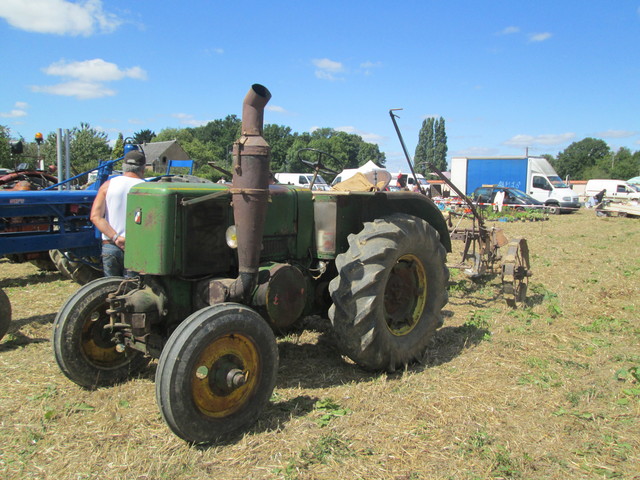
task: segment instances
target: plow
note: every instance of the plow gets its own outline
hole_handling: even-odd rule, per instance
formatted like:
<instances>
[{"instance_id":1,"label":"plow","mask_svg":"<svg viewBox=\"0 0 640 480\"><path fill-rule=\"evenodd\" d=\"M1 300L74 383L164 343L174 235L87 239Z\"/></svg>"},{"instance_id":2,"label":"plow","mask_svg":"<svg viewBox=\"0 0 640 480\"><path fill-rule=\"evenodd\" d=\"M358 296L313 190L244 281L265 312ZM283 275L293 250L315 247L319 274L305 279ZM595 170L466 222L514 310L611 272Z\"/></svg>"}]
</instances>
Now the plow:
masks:
<instances>
[{"instance_id":1,"label":"plow","mask_svg":"<svg viewBox=\"0 0 640 480\"><path fill-rule=\"evenodd\" d=\"M525 238L520 237L509 240L501 228L487 226L481 213L473 202L444 175L442 171L430 162L425 162L430 171L439 177L466 204L463 213L449 212L447 223L451 241L462 241L464 245L461 257L457 263L447 264L448 269L460 269L473 280L487 275L500 273L501 277L502 291L506 304L513 308L525 306L529 279L532 275L529 256L529 248ZM389 113L395 128L409 166L410 172L415 176L414 168L396 120L394 112L402 109L391 109ZM471 228L467 226L469 218L471 222Z\"/></svg>"}]
</instances>

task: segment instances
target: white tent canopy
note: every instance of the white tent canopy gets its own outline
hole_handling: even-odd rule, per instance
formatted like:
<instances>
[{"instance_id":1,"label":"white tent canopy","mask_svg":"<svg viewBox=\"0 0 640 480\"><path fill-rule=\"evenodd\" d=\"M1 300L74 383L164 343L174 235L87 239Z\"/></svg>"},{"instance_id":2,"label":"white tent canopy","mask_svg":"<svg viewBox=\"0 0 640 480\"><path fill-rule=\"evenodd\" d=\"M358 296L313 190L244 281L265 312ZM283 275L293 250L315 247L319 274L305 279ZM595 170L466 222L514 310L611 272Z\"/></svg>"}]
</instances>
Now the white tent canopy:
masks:
<instances>
[{"instance_id":1,"label":"white tent canopy","mask_svg":"<svg viewBox=\"0 0 640 480\"><path fill-rule=\"evenodd\" d=\"M376 165L373 161L369 161L357 169L346 169L336 176L332 184L334 185L340 182L342 182L353 176L357 173L362 173L372 185L376 185L381 189L385 188L389 183L391 179L391 174L385 169Z\"/></svg>"}]
</instances>

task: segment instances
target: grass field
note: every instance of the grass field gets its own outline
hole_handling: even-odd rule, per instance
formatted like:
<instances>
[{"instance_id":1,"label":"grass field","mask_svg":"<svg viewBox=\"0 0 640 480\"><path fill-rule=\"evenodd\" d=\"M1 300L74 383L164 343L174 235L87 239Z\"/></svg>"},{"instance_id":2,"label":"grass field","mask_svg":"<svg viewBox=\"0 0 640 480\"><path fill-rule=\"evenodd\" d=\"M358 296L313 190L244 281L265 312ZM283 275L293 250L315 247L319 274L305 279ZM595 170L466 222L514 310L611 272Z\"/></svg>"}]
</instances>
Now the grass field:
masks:
<instances>
[{"instance_id":1,"label":"grass field","mask_svg":"<svg viewBox=\"0 0 640 480\"><path fill-rule=\"evenodd\" d=\"M15 265L0 259L0 284L13 303L13 322L8 334L0 343L0 479L9 480L27 479L289 479L640 479L640 219L596 218L593 211L584 210L572 215L553 216L546 222L500 224L508 237L525 236L529 244L533 274L529 286L528 308L515 311L507 307L501 295L500 276L488 276L476 284L457 271L452 271L446 320L421 363L394 374L366 372L341 358L335 349L328 320L307 318L304 329L279 339L280 366L273 398L255 426L228 442L204 447L189 446L172 434L161 419L155 400L154 363L141 377L113 388L85 391L66 379L56 366L50 341L52 321L60 305L78 287L55 273L42 273L29 264Z\"/></svg>"}]
</instances>

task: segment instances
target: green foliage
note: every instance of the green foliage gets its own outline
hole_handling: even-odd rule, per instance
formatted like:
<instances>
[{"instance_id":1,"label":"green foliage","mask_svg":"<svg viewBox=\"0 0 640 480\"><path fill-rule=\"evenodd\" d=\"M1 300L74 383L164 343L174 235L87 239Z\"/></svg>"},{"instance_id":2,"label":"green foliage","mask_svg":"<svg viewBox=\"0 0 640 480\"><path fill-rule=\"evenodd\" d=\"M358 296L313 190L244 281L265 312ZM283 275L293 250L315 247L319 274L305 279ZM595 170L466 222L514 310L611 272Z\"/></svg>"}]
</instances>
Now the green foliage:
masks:
<instances>
[{"instance_id":1,"label":"green foliage","mask_svg":"<svg viewBox=\"0 0 640 480\"><path fill-rule=\"evenodd\" d=\"M276 172L285 171L287 158L287 154L293 143L294 137L291 132L291 128L289 127L273 124L266 124L263 130L263 136L271 148L271 162L270 167L272 171Z\"/></svg>"},{"instance_id":2,"label":"green foliage","mask_svg":"<svg viewBox=\"0 0 640 480\"><path fill-rule=\"evenodd\" d=\"M0 167L7 168L13 168L13 163L11 159L10 148L10 140L11 142L10 130L8 127L0 125Z\"/></svg>"},{"instance_id":3,"label":"green foliage","mask_svg":"<svg viewBox=\"0 0 640 480\"><path fill-rule=\"evenodd\" d=\"M107 134L91 127L88 123L81 123L79 127L76 127L69 131L69 138L71 169L73 175L96 168L99 164L99 160L109 160L111 157L111 148L109 147ZM55 132L49 132L40 149L41 156L44 158L45 165L57 165L57 136ZM61 140L64 143L64 131ZM81 183L87 179L78 179Z\"/></svg>"},{"instance_id":4,"label":"green foliage","mask_svg":"<svg viewBox=\"0 0 640 480\"><path fill-rule=\"evenodd\" d=\"M447 170L447 162L446 158L448 149L447 144L447 137L445 129L445 121L443 117L436 119L429 117L423 121L419 135L418 144L415 151L414 160L416 171L424 175L428 175L430 171L429 167L423 163L429 162L442 171Z\"/></svg>"},{"instance_id":5,"label":"green foliage","mask_svg":"<svg viewBox=\"0 0 640 480\"><path fill-rule=\"evenodd\" d=\"M609 177L615 179L628 179L640 175L640 150L632 154L628 148L622 147L613 156L611 162L611 168L609 172Z\"/></svg>"},{"instance_id":6,"label":"green foliage","mask_svg":"<svg viewBox=\"0 0 640 480\"><path fill-rule=\"evenodd\" d=\"M429 169L425 162L434 163L435 161L435 145L434 118L430 117L422 121L422 126L419 133L419 137L414 156L414 165L417 171L423 174L429 173Z\"/></svg>"},{"instance_id":7,"label":"green foliage","mask_svg":"<svg viewBox=\"0 0 640 480\"><path fill-rule=\"evenodd\" d=\"M93 128L87 123L81 123L79 127L74 128L70 133L70 153L72 172L76 174L92 169L98 166L100 160L108 160L110 157L110 148L108 144L108 137L106 133L97 130Z\"/></svg>"},{"instance_id":8,"label":"green foliage","mask_svg":"<svg viewBox=\"0 0 640 480\"><path fill-rule=\"evenodd\" d=\"M629 323L626 319L619 319L609 316L604 315L598 317L589 324L580 326L581 331L593 333L601 333L605 332L610 333L621 333L626 330Z\"/></svg>"},{"instance_id":9,"label":"green foliage","mask_svg":"<svg viewBox=\"0 0 640 480\"><path fill-rule=\"evenodd\" d=\"M118 137L116 141L112 150L111 158L116 159L122 157L124 154L124 141L122 133L119 133Z\"/></svg>"},{"instance_id":10,"label":"green foliage","mask_svg":"<svg viewBox=\"0 0 640 480\"><path fill-rule=\"evenodd\" d=\"M490 309L485 309L483 310L474 310L462 326L459 327L460 331L465 334L481 337L482 340L491 340L490 324L489 320L494 312Z\"/></svg>"},{"instance_id":11,"label":"green foliage","mask_svg":"<svg viewBox=\"0 0 640 480\"><path fill-rule=\"evenodd\" d=\"M294 172L309 172L313 169L300 160L304 160L316 163L317 155L312 152L303 152L299 155L299 150L305 148L314 148L328 153L336 158L326 157L321 159L325 166L337 172L350 168L356 168L371 160L384 167L385 159L384 154L379 151L377 145L365 143L360 136L327 128L315 129L312 133L293 134L293 140L287 152L287 159L283 166L283 171ZM322 175L327 181L331 181L331 175ZM366 144L366 151L361 151Z\"/></svg>"},{"instance_id":12,"label":"green foliage","mask_svg":"<svg viewBox=\"0 0 640 480\"><path fill-rule=\"evenodd\" d=\"M328 398L327 399L319 400L315 403L314 408L317 411L322 413L320 417L317 420L318 425L322 427L326 426L335 418L351 414L351 410L347 408L343 408L332 399Z\"/></svg>"},{"instance_id":13,"label":"green foliage","mask_svg":"<svg viewBox=\"0 0 640 480\"><path fill-rule=\"evenodd\" d=\"M275 474L286 480L293 480L298 478L301 473L303 478L309 478L305 472L315 465L326 464L331 460L339 462L341 458L350 457L355 455L347 441L334 432L329 434L318 439L310 448L302 450L297 457L290 458L285 468L277 468L272 471Z\"/></svg>"},{"instance_id":14,"label":"green foliage","mask_svg":"<svg viewBox=\"0 0 640 480\"><path fill-rule=\"evenodd\" d=\"M532 284L529 289L531 293L541 298L543 304L545 304L548 315L553 319L557 318L563 315L563 311L559 301L558 295L556 293L549 290L542 284Z\"/></svg>"},{"instance_id":15,"label":"green foliage","mask_svg":"<svg viewBox=\"0 0 640 480\"><path fill-rule=\"evenodd\" d=\"M318 129L311 133L293 134L290 127L268 123L263 129L263 135L271 148L270 167L273 172L311 172L311 168L300 160L317 161L315 154L298 157L298 151L303 148L315 148L326 152L334 156L336 160L326 157L322 159L324 165L333 170L340 171L345 168L356 168L371 160L384 167L385 157L377 145L364 142L360 136L327 128ZM155 137L153 141L166 141L176 139L194 161L196 174L214 179L220 178L221 173L207 165L210 161L229 172L232 168L232 147L241 134L241 120L234 115L229 115L225 119L212 121L202 127L179 129L164 129ZM331 180L330 175L324 175L326 180Z\"/></svg>"},{"instance_id":16,"label":"green foliage","mask_svg":"<svg viewBox=\"0 0 640 480\"><path fill-rule=\"evenodd\" d=\"M561 178L568 176L573 179L587 179L590 174L588 170L602 165L602 161L609 158L611 153L608 145L602 140L588 137L578 142L573 143L563 151L559 153L557 159L554 163L555 170Z\"/></svg>"},{"instance_id":17,"label":"green foliage","mask_svg":"<svg viewBox=\"0 0 640 480\"><path fill-rule=\"evenodd\" d=\"M488 472L490 478L504 479L521 478L521 462L514 459L507 447L496 442L489 434L484 431L478 431L464 442L460 445L460 449L465 457L475 457L490 462L491 466ZM528 456L524 455L524 460L529 460Z\"/></svg>"},{"instance_id":18,"label":"green foliage","mask_svg":"<svg viewBox=\"0 0 640 480\"><path fill-rule=\"evenodd\" d=\"M434 163L437 168L442 171L447 170L447 154L448 150L447 143L447 137L445 129L445 121L443 117L440 117L436 122L434 128Z\"/></svg>"},{"instance_id":19,"label":"green foliage","mask_svg":"<svg viewBox=\"0 0 640 480\"><path fill-rule=\"evenodd\" d=\"M151 143L151 142L156 136L155 132L148 129L144 129L134 133L132 139L132 143L137 144Z\"/></svg>"}]
</instances>

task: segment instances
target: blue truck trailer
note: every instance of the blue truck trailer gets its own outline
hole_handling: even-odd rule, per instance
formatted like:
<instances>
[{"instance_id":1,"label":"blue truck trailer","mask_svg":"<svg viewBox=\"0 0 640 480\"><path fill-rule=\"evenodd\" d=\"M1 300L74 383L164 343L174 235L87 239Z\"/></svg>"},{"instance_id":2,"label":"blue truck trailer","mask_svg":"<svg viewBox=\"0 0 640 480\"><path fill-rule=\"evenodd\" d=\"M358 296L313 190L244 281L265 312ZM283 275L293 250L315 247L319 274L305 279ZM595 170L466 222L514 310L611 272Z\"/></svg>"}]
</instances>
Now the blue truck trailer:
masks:
<instances>
[{"instance_id":1,"label":"blue truck trailer","mask_svg":"<svg viewBox=\"0 0 640 480\"><path fill-rule=\"evenodd\" d=\"M453 157L451 164L451 179L454 184L467 195L471 195L475 189L484 185L494 185L515 188L524 192L545 204L550 212L556 213L576 211L580 206L578 195L567 185L562 181L545 157L522 156L514 156L512 157Z\"/></svg>"}]
</instances>

